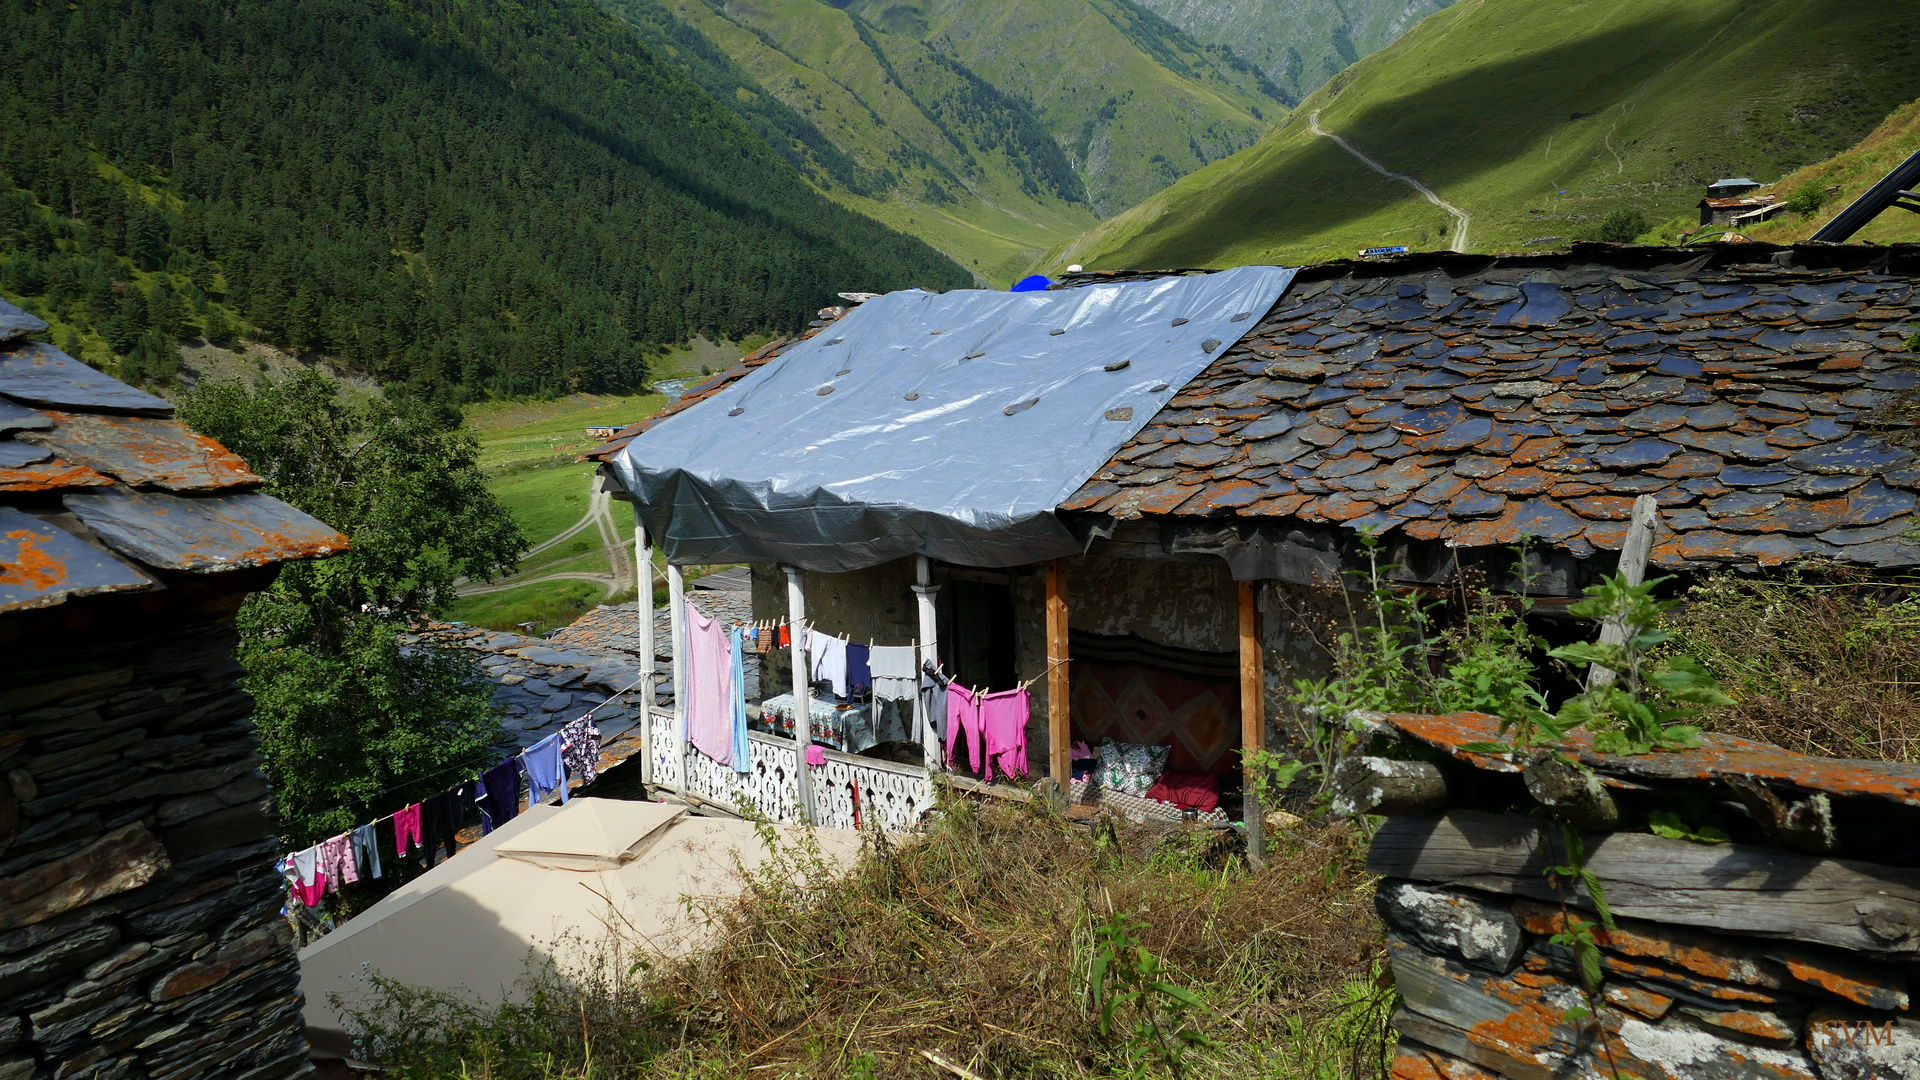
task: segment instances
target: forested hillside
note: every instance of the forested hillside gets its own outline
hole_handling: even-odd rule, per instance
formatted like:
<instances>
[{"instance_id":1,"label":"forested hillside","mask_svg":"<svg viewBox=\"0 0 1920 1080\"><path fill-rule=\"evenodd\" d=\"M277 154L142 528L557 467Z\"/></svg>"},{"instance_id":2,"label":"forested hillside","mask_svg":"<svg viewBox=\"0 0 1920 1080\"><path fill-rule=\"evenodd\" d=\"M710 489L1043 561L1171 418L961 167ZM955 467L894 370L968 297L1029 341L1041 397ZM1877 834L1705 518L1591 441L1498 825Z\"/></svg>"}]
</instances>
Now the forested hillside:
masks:
<instances>
[{"instance_id":1,"label":"forested hillside","mask_svg":"<svg viewBox=\"0 0 1920 1080\"><path fill-rule=\"evenodd\" d=\"M238 319L285 347L326 352L384 379L461 392L536 393L633 385L654 347L701 333L716 338L795 328L837 290L965 285L969 275L926 245L822 198L742 120L646 51L629 30L585 0L447 0L428 6L321 0L95 0L75 5L10 1L0 16L0 291L49 315L58 340L105 364L108 349L132 359L135 376L166 362L153 336L227 332Z\"/></svg>"},{"instance_id":2,"label":"forested hillside","mask_svg":"<svg viewBox=\"0 0 1920 1080\"><path fill-rule=\"evenodd\" d=\"M1294 103L1358 60L1392 43L1429 15L1450 5L1455 0L1138 0L1142 4L1204 44L1229 46L1239 57L1255 66Z\"/></svg>"},{"instance_id":3,"label":"forested hillside","mask_svg":"<svg viewBox=\"0 0 1920 1080\"><path fill-rule=\"evenodd\" d=\"M1104 217L1134 204L1182 176L1254 142L1287 110L1284 96L1226 46L1204 46L1133 0L825 0L886 31L919 39L1030 106L1080 174L1095 212ZM779 6L795 0L727 0L728 10Z\"/></svg>"},{"instance_id":4,"label":"forested hillside","mask_svg":"<svg viewBox=\"0 0 1920 1080\"><path fill-rule=\"evenodd\" d=\"M1259 146L1197 172L1064 248L1055 258L1098 266L1194 266L1313 261L1376 245L1449 246L1456 224L1404 182L1378 174L1332 139L1314 133L1314 122L1390 170L1413 176L1470 217L1469 249L1500 251L1562 243L1608 213L1625 209L1656 223L1690 211L1716 176L1748 175L1764 183L1835 154L1861 139L1920 87L1920 0L1864 4L1833 0L1616 0L1544 4L1526 0L1481 0L1433 14L1396 43L1348 68L1308 98Z\"/></svg>"},{"instance_id":5,"label":"forested hillside","mask_svg":"<svg viewBox=\"0 0 1920 1080\"><path fill-rule=\"evenodd\" d=\"M655 54L685 73L719 102L731 107L832 199L928 241L994 285L1007 285L1039 254L1096 223L1083 184L1062 149L1021 99L997 89L948 56L913 38L893 34L817 0L719 4L700 0L601 0L602 6L629 24Z\"/></svg>"}]
</instances>

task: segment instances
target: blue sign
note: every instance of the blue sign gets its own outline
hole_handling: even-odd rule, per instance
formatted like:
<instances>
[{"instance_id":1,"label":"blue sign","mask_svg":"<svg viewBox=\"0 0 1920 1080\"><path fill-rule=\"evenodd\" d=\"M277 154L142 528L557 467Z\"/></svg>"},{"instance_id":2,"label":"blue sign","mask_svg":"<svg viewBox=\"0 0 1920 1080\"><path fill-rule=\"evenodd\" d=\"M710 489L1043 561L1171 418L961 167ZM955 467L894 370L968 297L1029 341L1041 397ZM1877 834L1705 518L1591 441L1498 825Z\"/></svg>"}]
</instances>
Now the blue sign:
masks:
<instances>
[{"instance_id":1,"label":"blue sign","mask_svg":"<svg viewBox=\"0 0 1920 1080\"><path fill-rule=\"evenodd\" d=\"M1379 247L1363 249L1360 253L1361 257L1404 254L1409 250L1406 245Z\"/></svg>"}]
</instances>

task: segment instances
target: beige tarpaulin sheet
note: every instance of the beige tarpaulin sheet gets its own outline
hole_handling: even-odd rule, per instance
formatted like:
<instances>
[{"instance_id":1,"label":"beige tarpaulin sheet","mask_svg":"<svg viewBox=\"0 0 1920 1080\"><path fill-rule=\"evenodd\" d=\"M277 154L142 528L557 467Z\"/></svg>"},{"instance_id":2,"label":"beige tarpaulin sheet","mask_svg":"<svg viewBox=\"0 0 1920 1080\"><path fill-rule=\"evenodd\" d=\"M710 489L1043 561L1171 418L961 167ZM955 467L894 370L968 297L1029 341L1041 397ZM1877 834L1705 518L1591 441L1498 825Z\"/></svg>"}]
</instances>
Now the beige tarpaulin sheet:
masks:
<instances>
[{"instance_id":1,"label":"beige tarpaulin sheet","mask_svg":"<svg viewBox=\"0 0 1920 1080\"><path fill-rule=\"evenodd\" d=\"M485 1003L504 1001L533 958L554 958L555 949L602 941L610 927L663 953L683 953L701 939L701 920L688 914L681 898L727 894L740 887L734 861L751 871L769 856L749 822L693 816L683 806L579 797L564 806L536 806L372 906L299 954L307 1033L317 1056L352 1056L349 1037L329 995L352 999L366 993L368 970L413 986L453 991ZM811 830L825 858L849 865L859 850L859 834L843 830ZM783 845L799 843L807 830L776 826Z\"/></svg>"}]
</instances>

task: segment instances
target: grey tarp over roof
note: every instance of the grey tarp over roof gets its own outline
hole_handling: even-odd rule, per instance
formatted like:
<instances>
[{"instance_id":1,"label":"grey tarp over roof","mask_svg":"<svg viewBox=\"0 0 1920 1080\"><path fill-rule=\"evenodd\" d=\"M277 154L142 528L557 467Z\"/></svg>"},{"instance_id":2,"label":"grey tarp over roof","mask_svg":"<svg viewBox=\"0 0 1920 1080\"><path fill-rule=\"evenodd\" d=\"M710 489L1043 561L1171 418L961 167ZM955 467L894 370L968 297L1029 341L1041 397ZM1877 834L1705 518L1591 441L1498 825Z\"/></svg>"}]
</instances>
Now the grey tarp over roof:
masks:
<instances>
[{"instance_id":1,"label":"grey tarp over roof","mask_svg":"<svg viewBox=\"0 0 1920 1080\"><path fill-rule=\"evenodd\" d=\"M613 459L616 475L673 563L776 562L824 572L844 572L918 553L965 566L1011 566L1077 552L1081 547L1053 512L1202 368L1258 322L1294 276L1290 268L1251 266L1212 274L1024 293L900 291L873 299L724 390L640 434Z\"/></svg>"}]
</instances>

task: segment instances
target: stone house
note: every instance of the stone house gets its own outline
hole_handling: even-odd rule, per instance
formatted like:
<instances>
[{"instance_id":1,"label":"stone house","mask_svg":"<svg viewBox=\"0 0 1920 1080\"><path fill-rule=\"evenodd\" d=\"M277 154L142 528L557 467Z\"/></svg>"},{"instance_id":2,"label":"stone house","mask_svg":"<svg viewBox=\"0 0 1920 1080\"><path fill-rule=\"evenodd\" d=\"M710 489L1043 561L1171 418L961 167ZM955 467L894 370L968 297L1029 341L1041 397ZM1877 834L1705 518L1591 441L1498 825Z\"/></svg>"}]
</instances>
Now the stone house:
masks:
<instances>
[{"instance_id":1,"label":"stone house","mask_svg":"<svg viewBox=\"0 0 1920 1080\"><path fill-rule=\"evenodd\" d=\"M234 614L249 593L269 585L282 562L343 551L346 538L277 499L253 490L261 482L229 451L171 419L172 406L29 338L47 328L40 320L0 302L0 774L0 1077L280 1078L308 1072L291 935L279 913L286 887L275 871L275 824L250 722L252 703L236 682Z\"/></svg>"},{"instance_id":2,"label":"stone house","mask_svg":"<svg viewBox=\"0 0 1920 1080\"><path fill-rule=\"evenodd\" d=\"M1104 737L1169 745L1187 768L1232 773L1244 748L1261 748L1292 680L1326 672L1328 625L1345 617L1336 591L1366 564L1358 530L1374 529L1400 586L1435 589L1473 570L1498 589L1517 590L1511 546L1531 537L1531 588L1539 615L1551 620L1616 565L1637 497L1650 496L1660 508L1651 561L1658 572L1690 574L1721 566L1756 572L1807 559L1895 569L1917 565L1914 454L1894 439L1906 422L1884 410L1918 382L1908 349L1920 256L1914 249L1777 248L1753 244L1672 251L1578 244L1568 253L1517 256L1435 254L1304 267L1177 383L1141 382L1139 416L1050 509L1069 549L969 561L879 503L806 492L793 473L688 459L648 438L681 413L747 445L780 438L738 420L799 405L768 394L783 360L826 387L860 362L835 341L854 342L864 308L826 310L809 336L765 348L593 453L616 496L636 499L646 531L675 561L754 563L754 617L803 616L819 628L863 642L914 644L966 682L996 690L1034 680L1029 760L1036 775L1065 776L1067 744ZM845 812L854 781L897 801L927 797L829 752L835 813ZM881 432L908 427L901 394L862 384L846 421ZM657 728L652 763L669 784L694 785L700 762L677 747L671 722ZM1030 430L988 436L993 417L951 439L1002 439L1025 449L1037 475L1070 472ZM855 540L825 542L802 513L842 514L848 504L873 515ZM733 483L780 510L764 518L693 495ZM1043 296L1169 280L1167 276L1079 274ZM699 542L677 555L675 522L705 538L752 531L724 560ZM845 478L927 451L868 448L846 460ZM715 800L774 797L771 779L708 789ZM785 656L768 656L763 686L790 685ZM790 785L799 770L788 755L760 774ZM1105 371L1140 361L1116 335ZM905 352L887 361L907 381L922 374ZM964 488L973 474L957 464L947 475Z\"/></svg>"}]
</instances>

